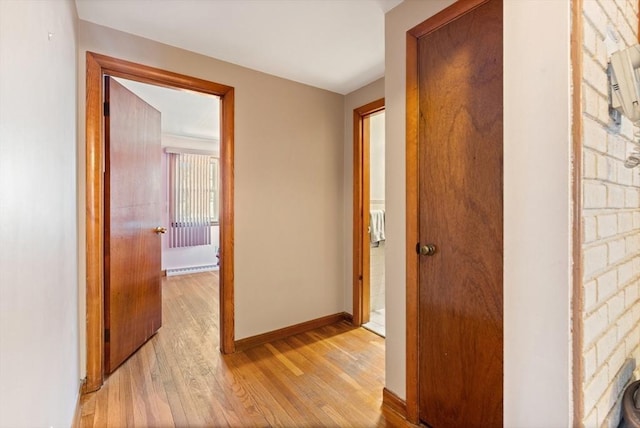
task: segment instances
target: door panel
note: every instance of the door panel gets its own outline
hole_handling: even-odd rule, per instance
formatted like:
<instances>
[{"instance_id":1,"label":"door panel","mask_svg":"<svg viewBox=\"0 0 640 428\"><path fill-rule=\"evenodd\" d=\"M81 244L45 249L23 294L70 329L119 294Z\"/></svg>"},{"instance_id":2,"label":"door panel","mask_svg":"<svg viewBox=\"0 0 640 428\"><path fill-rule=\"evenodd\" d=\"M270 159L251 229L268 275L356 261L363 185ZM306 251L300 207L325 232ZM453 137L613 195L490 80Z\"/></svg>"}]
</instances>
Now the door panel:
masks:
<instances>
[{"instance_id":1,"label":"door panel","mask_svg":"<svg viewBox=\"0 0 640 428\"><path fill-rule=\"evenodd\" d=\"M161 142L160 113L110 77L105 77L105 96L109 111L105 118L106 169L105 176L105 328L109 335L105 339L105 370L109 374L122 363L154 334L161 325L161 237L153 230L161 224Z\"/></svg>"},{"instance_id":2,"label":"door panel","mask_svg":"<svg viewBox=\"0 0 640 428\"><path fill-rule=\"evenodd\" d=\"M503 407L503 253L502 154L503 150L502 69L502 0L492 0L418 40L420 129L419 134L419 232L421 245L436 244L435 255L420 257L419 338L419 396L420 418L431 427L502 427Z\"/></svg>"}]
</instances>

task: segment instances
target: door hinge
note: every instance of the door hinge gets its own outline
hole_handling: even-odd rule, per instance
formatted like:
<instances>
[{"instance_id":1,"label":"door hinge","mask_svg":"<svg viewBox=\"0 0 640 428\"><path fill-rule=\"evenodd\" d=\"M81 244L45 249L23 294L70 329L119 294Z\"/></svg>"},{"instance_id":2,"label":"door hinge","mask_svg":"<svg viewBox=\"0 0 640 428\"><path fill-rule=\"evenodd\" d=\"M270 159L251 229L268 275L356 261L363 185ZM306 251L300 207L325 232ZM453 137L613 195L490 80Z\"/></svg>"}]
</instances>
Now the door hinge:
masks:
<instances>
[{"instance_id":1,"label":"door hinge","mask_svg":"<svg viewBox=\"0 0 640 428\"><path fill-rule=\"evenodd\" d=\"M110 342L110 331L109 329L105 329L104 334L105 342Z\"/></svg>"},{"instance_id":2,"label":"door hinge","mask_svg":"<svg viewBox=\"0 0 640 428\"><path fill-rule=\"evenodd\" d=\"M104 116L109 116L110 111L109 107L109 103L108 102L104 102L103 104Z\"/></svg>"}]
</instances>

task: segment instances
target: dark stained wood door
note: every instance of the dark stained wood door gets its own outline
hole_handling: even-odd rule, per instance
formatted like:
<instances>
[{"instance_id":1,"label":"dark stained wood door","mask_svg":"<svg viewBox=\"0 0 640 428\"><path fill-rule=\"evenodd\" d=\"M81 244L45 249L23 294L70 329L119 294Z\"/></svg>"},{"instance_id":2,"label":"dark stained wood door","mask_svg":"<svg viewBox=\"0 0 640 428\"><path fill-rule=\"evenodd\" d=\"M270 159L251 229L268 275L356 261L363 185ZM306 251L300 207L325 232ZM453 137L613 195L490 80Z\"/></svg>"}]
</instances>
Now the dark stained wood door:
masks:
<instances>
[{"instance_id":1,"label":"dark stained wood door","mask_svg":"<svg viewBox=\"0 0 640 428\"><path fill-rule=\"evenodd\" d=\"M458 427L501 427L503 419L503 122L502 0L491 0L418 39L420 125L419 130L419 223L420 245L435 244L436 254L421 256L419 264L420 285L419 310L419 407L421 420L433 428Z\"/></svg>"},{"instance_id":2,"label":"dark stained wood door","mask_svg":"<svg viewBox=\"0 0 640 428\"><path fill-rule=\"evenodd\" d=\"M105 187L105 371L111 373L154 334L161 325L161 239L155 228L161 226L161 138L160 113L112 78L105 77L105 98L109 109L105 116L105 156L106 160Z\"/></svg>"}]
</instances>

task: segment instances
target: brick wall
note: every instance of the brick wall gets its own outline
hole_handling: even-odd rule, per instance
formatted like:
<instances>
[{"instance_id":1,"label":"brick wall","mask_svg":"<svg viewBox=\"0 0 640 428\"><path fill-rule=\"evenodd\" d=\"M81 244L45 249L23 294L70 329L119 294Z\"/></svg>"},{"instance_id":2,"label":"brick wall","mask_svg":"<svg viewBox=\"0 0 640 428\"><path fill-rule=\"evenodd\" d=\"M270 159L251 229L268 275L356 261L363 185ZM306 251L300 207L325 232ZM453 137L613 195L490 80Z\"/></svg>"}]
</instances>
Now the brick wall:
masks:
<instances>
[{"instance_id":1,"label":"brick wall","mask_svg":"<svg viewBox=\"0 0 640 428\"><path fill-rule=\"evenodd\" d=\"M633 128L626 119L618 126L609 119L606 70L608 57L605 39L610 32L619 39L618 46L625 47L637 43L638 14L638 0L584 0L583 19L583 78L582 83L583 161L583 315L584 426L589 427L617 427L620 420L620 398L625 386L637 376L640 360L640 303L639 299L640 257L640 212L639 205L640 167L629 171L622 163L632 148Z\"/></svg>"}]
</instances>

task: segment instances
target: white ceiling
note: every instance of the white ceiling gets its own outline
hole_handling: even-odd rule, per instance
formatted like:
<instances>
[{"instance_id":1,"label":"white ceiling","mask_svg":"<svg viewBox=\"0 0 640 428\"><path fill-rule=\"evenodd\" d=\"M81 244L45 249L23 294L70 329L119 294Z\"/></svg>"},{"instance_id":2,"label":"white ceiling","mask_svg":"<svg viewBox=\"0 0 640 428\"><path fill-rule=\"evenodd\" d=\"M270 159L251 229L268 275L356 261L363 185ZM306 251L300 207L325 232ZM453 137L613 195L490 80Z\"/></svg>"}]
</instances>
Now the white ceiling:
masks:
<instances>
[{"instance_id":1,"label":"white ceiling","mask_svg":"<svg viewBox=\"0 0 640 428\"><path fill-rule=\"evenodd\" d=\"M346 94L384 76L384 13L399 4L403 0L117 0L76 0L78 15L82 19L257 70L342 94Z\"/></svg>"},{"instance_id":2,"label":"white ceiling","mask_svg":"<svg viewBox=\"0 0 640 428\"><path fill-rule=\"evenodd\" d=\"M161 123L162 133L187 137L219 141L220 130L219 125L220 108L219 97L190 91L173 89L137 82L119 78L115 78L128 89L161 112Z\"/></svg>"}]
</instances>

